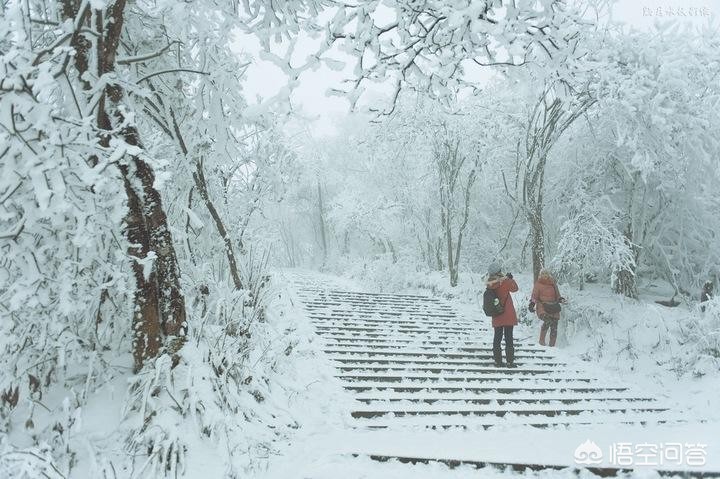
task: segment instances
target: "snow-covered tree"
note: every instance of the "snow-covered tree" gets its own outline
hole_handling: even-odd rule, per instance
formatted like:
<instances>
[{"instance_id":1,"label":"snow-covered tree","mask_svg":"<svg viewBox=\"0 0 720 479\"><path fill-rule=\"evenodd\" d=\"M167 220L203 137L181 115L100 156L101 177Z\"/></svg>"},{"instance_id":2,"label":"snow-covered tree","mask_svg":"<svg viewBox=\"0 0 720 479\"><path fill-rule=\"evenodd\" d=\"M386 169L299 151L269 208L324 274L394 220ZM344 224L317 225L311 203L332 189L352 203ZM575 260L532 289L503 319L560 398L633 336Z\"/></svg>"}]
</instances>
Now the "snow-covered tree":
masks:
<instances>
[{"instance_id":1,"label":"snow-covered tree","mask_svg":"<svg viewBox=\"0 0 720 479\"><path fill-rule=\"evenodd\" d=\"M719 60L714 40L706 33L666 30L658 33L619 33L605 38L606 47L594 61L603 63L597 93L598 103L584 122L579 123L562 149L570 165L560 170L565 184L585 184L593 193L596 207L606 210L605 217L615 217L614 230L622 232L626 247L632 249L634 260L614 272L614 287L617 292L633 297L637 295L638 268L644 265L654 274L665 278L679 290L684 290L717 267L717 239L713 230L717 224L715 199L708 191L717 180L717 140L711 132L718 123L717 112L706 107L708 99L716 98L718 93L711 79ZM693 54L687 54L689 45Z\"/></svg>"}]
</instances>

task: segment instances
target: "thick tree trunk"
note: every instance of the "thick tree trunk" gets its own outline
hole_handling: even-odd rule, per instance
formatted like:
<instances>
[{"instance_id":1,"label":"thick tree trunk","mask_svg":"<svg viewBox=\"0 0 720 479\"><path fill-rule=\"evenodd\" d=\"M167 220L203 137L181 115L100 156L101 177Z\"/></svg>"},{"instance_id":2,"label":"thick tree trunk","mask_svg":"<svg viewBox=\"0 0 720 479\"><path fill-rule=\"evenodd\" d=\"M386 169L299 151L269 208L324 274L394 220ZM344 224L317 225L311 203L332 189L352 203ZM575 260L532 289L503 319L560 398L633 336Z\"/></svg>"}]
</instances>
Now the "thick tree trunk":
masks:
<instances>
[{"instance_id":1,"label":"thick tree trunk","mask_svg":"<svg viewBox=\"0 0 720 479\"><path fill-rule=\"evenodd\" d=\"M135 373L139 370L147 359L157 356L161 345L161 324L155 268L146 277L143 266L135 259L132 263L132 269L136 284L134 295L134 309L132 321L132 347ZM126 166L123 179L128 199L128 213L126 217L126 235L130 245L128 253L131 258L147 258L149 250L149 241L148 234L143 217L141 202L130 182L130 177Z\"/></svg>"},{"instance_id":2,"label":"thick tree trunk","mask_svg":"<svg viewBox=\"0 0 720 479\"><path fill-rule=\"evenodd\" d=\"M163 333L168 336L184 336L184 330L186 326L186 314L184 298L182 294L179 282L179 268L172 238L169 228L166 214L163 208L159 191L154 188L155 178L152 168L145 162L135 157L134 164L136 170L135 178L140 180L143 192L143 212L149 238L150 251L156 253L155 268L162 328Z\"/></svg>"},{"instance_id":3,"label":"thick tree trunk","mask_svg":"<svg viewBox=\"0 0 720 479\"><path fill-rule=\"evenodd\" d=\"M130 246L127 253L133 258L132 267L136 283L132 324L133 328L133 354L136 372L141 368L145 360L157 356L163 344L163 336L183 336L186 323L185 303L179 285L179 273L174 247L159 193L154 186L155 180L154 173L149 164L137 157L133 157L119 166L128 200L128 213L126 219L126 233ZM96 45L98 77L115 71L115 61L124 19L125 0L117 0L107 7L107 19L103 19L103 10L94 10L97 32ZM125 120L118 108L124 94L123 90L117 83L106 86L98 104L96 114L98 129L109 133L99 134L101 146L109 147L111 135L119 135L129 145L140 146L138 131L133 127L127 127L118 133L111 133L114 129L111 114L118 126ZM88 60L91 44L83 34L76 32L71 42L76 51L74 61L83 90L89 90L91 86L82 78L90 64ZM80 2L65 0L63 4L63 15L79 25L90 23L89 7L79 13ZM144 265L151 260L152 264L147 274ZM156 257L150 258L152 252Z\"/></svg>"},{"instance_id":4,"label":"thick tree trunk","mask_svg":"<svg viewBox=\"0 0 720 479\"><path fill-rule=\"evenodd\" d=\"M126 218L126 233L130 245L129 254L133 259L132 267L136 283L134 298L135 306L133 321L133 356L135 360L135 371L141 369L146 359L156 357L160 352L165 336L184 336L186 331L186 313L184 300L179 283L179 270L173 242L159 193L154 187L155 178L151 167L139 158L133 158L129 165L120 165L128 201L128 214ZM129 144L136 140L136 131L122 132ZM103 109L103 114L99 116L99 123L104 124L109 121ZM150 269L147 273L145 263L152 261Z\"/></svg>"}]
</instances>

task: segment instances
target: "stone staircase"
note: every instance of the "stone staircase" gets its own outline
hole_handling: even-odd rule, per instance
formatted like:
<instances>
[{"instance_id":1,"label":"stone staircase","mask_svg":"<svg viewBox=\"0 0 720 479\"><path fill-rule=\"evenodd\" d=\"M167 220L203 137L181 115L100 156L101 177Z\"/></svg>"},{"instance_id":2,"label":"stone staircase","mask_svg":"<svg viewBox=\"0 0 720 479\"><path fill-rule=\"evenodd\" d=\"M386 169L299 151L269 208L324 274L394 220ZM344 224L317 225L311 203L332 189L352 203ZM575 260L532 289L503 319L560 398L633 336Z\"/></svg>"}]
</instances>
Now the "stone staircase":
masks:
<instances>
[{"instance_id":1,"label":"stone staircase","mask_svg":"<svg viewBox=\"0 0 720 479\"><path fill-rule=\"evenodd\" d=\"M353 395L356 405L350 413L357 427L367 429L396 429L401 428L485 430L496 426L529 425L539 428L587 424L664 422L668 419L668 411L657 400L634 391L610 378L601 378L588 372L579 362L563 356L555 350L516 339L516 369L495 368L492 356L492 332L486 317L462 318L443 300L418 295L384 294L345 290L332 285L314 285L299 279L296 291L317 334L322 338L324 351L336 368L338 378L345 389Z\"/></svg>"}]
</instances>

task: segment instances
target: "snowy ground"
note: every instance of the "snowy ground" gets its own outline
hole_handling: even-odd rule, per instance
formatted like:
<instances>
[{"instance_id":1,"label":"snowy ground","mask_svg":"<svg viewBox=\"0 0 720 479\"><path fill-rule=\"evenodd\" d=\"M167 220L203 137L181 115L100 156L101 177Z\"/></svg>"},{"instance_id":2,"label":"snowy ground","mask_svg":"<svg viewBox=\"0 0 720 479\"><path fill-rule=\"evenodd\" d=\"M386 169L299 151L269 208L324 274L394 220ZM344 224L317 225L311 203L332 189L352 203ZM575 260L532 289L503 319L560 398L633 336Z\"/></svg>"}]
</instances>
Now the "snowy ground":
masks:
<instances>
[{"instance_id":1,"label":"snowy ground","mask_svg":"<svg viewBox=\"0 0 720 479\"><path fill-rule=\"evenodd\" d=\"M369 431L358 427L348 413L359 405L341 385L289 279L300 278L304 285L328 285L347 290L389 290L443 297L464 320L486 322L475 299L483 284L480 276L465 275L459 287L451 290L442 275L415 275L391 285L375 282L370 283L308 271L276 275L274 283L276 297L264 323L256 325L255 338L262 343L243 364L251 378L237 399L243 415L209 417L204 420L216 429L212 439L201 439L198 430L202 425L167 417L167 430L190 445L184 464L185 477L225 478L231 469L258 479L391 478L453 478L502 477L519 474L496 468L465 464L452 468L440 463L411 464L371 461L370 455L436 459L488 464L531 464L573 467L566 469L521 473L530 477L574 477L574 454L580 444L592 440L604 453L602 466L607 466L610 447L622 445L706 444L704 470L720 471L720 399L717 394L718 374L717 360L712 356L712 342L692 333L707 327L692 307L665 308L652 301L670 296L663 289L645 289L640 302L623 300L597 285L581 291L561 284L561 291L570 301L564 312L556 354L569 364L592 371L595 378L629 384L644 395L656 398L669 407L675 421L664 425L621 425L561 426L545 429L516 425L464 431L455 429L435 431L420 427ZM62 477L46 467L50 449L66 443L77 461L68 479L95 479L102 470L107 477L154 478L157 474L142 471L140 464L122 471L116 467L127 463L123 436L130 425L125 414L129 376L119 372L81 411L63 399L68 393L60 390L41 398L51 413L38 404L32 416L36 429L59 418L56 413L66 404L65 433L58 433L58 444L34 447L30 438L22 435L24 417L18 414L13 435L0 435L0 470L11 471L10 477ZM514 297L522 318L515 337L534 343L540 325L534 316L525 313L531 283L528 275L516 275L521 290ZM202 361L192 357L194 348L186 345L187 365L178 374L202 385ZM658 476L652 468L639 468L628 477L649 478ZM662 469L681 469L668 460ZM118 369L129 365L118 361Z\"/></svg>"},{"instance_id":2,"label":"snowy ground","mask_svg":"<svg viewBox=\"0 0 720 479\"><path fill-rule=\"evenodd\" d=\"M653 297L646 295L637 303L623 300L599 287L579 291L561 286L564 295L570 300L561 332L558 353L582 362L601 376L609 376L632 384L644 393L666 400L680 421L671 425L623 426L619 425L562 427L541 430L525 426L493 428L489 431L430 431L423 429L395 431L370 431L353 429L342 411L349 411L353 401L333 378L315 340L309 338L307 346L313 359L297 365L297 375L318 378L318 368L323 371L315 390L317 403L304 406L324 410L323 414L315 415L284 443L279 442L266 472L257 477L335 478L341 472L344 477L429 477L498 477L512 473L492 468L482 470L466 465L451 469L442 464L401 464L395 461L380 463L352 453L380 454L424 458L440 458L488 463L572 465L575 449L586 440L594 441L607 455L609 448L624 444L660 446L678 443L685 445L705 444L705 470L720 471L719 413L717 391L718 370L708 366L708 361L689 361L693 345L681 345L677 329L693 310L685 307L670 309L652 303ZM463 316L484 321L474 300L481 280L474 276L451 292L440 275L429 275L407 284L403 291L429 293L448 297ZM304 272L303 279L310 283L334 284L347 289L367 289L373 286L317 273ZM540 326L533 316L522 318L516 337L534 339ZM516 296L516 305L526 305L530 287L530 277L520 274L518 280L521 290ZM573 473L569 470L525 473L534 477L571 477ZM637 467L630 477L657 477L653 468ZM304 317L296 301L283 314ZM667 462L662 469L671 470L684 469ZM684 360L691 370L677 370ZM310 329L301 329L297 333L308 334ZM633 457L635 467L642 462ZM592 317L600 318L594 323L590 323ZM383 289L381 284L371 289Z\"/></svg>"},{"instance_id":3,"label":"snowy ground","mask_svg":"<svg viewBox=\"0 0 720 479\"><path fill-rule=\"evenodd\" d=\"M670 287L657 281L642 288L639 301L628 300L611 292L607 285L586 285L582 291L567 285L560 286L563 295L569 300L559 326L558 348L569 354L670 401L675 403L677 410L686 411L688 420L700 418L720 420L720 396L717 391L720 375L720 358L699 353L698 339L692 333L702 326L703 315L697 310L697 303L684 304L671 308L655 303L656 300L667 300L672 294ZM460 292L452 292L442 275L432 274L406 290L419 292L427 289L416 286L423 283L443 295L453 295L457 306L472 314L477 306L475 294L483 284L479 276L466 275L466 282L458 286ZM536 338L539 332L540 323L536 316L526 311L532 284L530 275L520 274L516 278L521 290L515 295L515 302L522 317L517 336ZM720 333L716 330L702 333L716 336Z\"/></svg>"}]
</instances>

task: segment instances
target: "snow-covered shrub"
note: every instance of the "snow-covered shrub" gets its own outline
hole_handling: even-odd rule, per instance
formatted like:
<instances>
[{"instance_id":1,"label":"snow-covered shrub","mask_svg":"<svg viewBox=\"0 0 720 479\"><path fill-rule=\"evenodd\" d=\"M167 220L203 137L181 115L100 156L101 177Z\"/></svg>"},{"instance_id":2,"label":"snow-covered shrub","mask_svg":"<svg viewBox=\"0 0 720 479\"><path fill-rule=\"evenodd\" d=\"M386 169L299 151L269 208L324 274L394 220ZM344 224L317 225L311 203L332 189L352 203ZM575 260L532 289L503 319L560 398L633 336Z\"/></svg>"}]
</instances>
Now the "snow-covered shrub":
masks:
<instances>
[{"instance_id":1,"label":"snow-covered shrub","mask_svg":"<svg viewBox=\"0 0 720 479\"><path fill-rule=\"evenodd\" d=\"M7 434L26 438L31 447L11 456L31 458L38 471L52 461L58 474L67 475L85 448L74 430L82 425L78 416L98 389L123 372L129 350L133 283L129 274L130 262L123 227L127 207L122 180L115 165L126 154L141 155L139 149L114 138L103 147L98 141L94 122L77 111L81 107L72 101L67 78L53 71L63 57L69 59L68 47L49 48L47 57L36 54L45 41L54 41L49 33L36 43L23 16L31 14L16 2L9 3L0 16L0 65L3 87L0 91L0 305L0 440Z\"/></svg>"},{"instance_id":2,"label":"snow-covered shrub","mask_svg":"<svg viewBox=\"0 0 720 479\"><path fill-rule=\"evenodd\" d=\"M563 309L562 319L559 324L559 344L586 361L601 363L624 374L642 371L649 378L656 377L658 382L669 373L678 378L689 378L717 373L720 369L720 302L717 298L704 304L707 310L701 312L699 306L669 308L646 300L634 301L603 290L596 284L582 291L565 288L562 292L571 299Z\"/></svg>"},{"instance_id":3,"label":"snow-covered shrub","mask_svg":"<svg viewBox=\"0 0 720 479\"><path fill-rule=\"evenodd\" d=\"M720 369L720 297L716 296L709 301L701 304L705 310L701 311L701 306L697 306L689 316L687 320L680 324L680 335L684 345L688 348L687 366L697 375L707 374L711 372L717 373Z\"/></svg>"},{"instance_id":4,"label":"snow-covered shrub","mask_svg":"<svg viewBox=\"0 0 720 479\"><path fill-rule=\"evenodd\" d=\"M560 226L560 237L556 247L556 252L550 264L560 277L577 282L582 286L587 279L596 277L605 278L609 276L614 284L615 274L619 271L635 271L635 262L632 249L625 237L613 224L612 211L603 210L603 202L590 202L588 198L582 198L579 205L569 205L570 217Z\"/></svg>"},{"instance_id":5,"label":"snow-covered shrub","mask_svg":"<svg viewBox=\"0 0 720 479\"><path fill-rule=\"evenodd\" d=\"M0 437L0 477L16 479L33 479L41 477L49 479L66 479L64 475L60 472L53 462L52 453L51 449L47 444L35 447L23 448L15 448L10 445L6 438Z\"/></svg>"},{"instance_id":6,"label":"snow-covered shrub","mask_svg":"<svg viewBox=\"0 0 720 479\"><path fill-rule=\"evenodd\" d=\"M266 255L255 258L249 252L241 257L242 280L246 289L237 290L221 269L208 268L202 263L193 265L194 274L188 278L188 290L197 292L188 306L191 320L186 341L161 356L131 379L124 415L131 429L125 446L134 458L133 473L154 477L175 477L188 473L194 458L210 453L221 466L224 477L240 477L245 475L248 468L258 467L252 449L270 441L274 434L259 424L252 426L252 434L248 433L248 423L264 423L266 418L255 417L258 405L267 393L260 391L270 375L267 365L278 359L278 350L287 347L280 342L271 345L265 318L272 294L266 269ZM209 449L201 444L205 441L214 446ZM265 356L271 350L275 356Z\"/></svg>"},{"instance_id":7,"label":"snow-covered shrub","mask_svg":"<svg viewBox=\"0 0 720 479\"><path fill-rule=\"evenodd\" d=\"M582 359L591 360L602 357L606 348L606 336L599 333L608 327L612 327L613 319L612 312L595 304L573 301L563 306L562 319L559 324L559 335L561 344L576 341L580 338L587 342L587 348L581 355Z\"/></svg>"}]
</instances>

